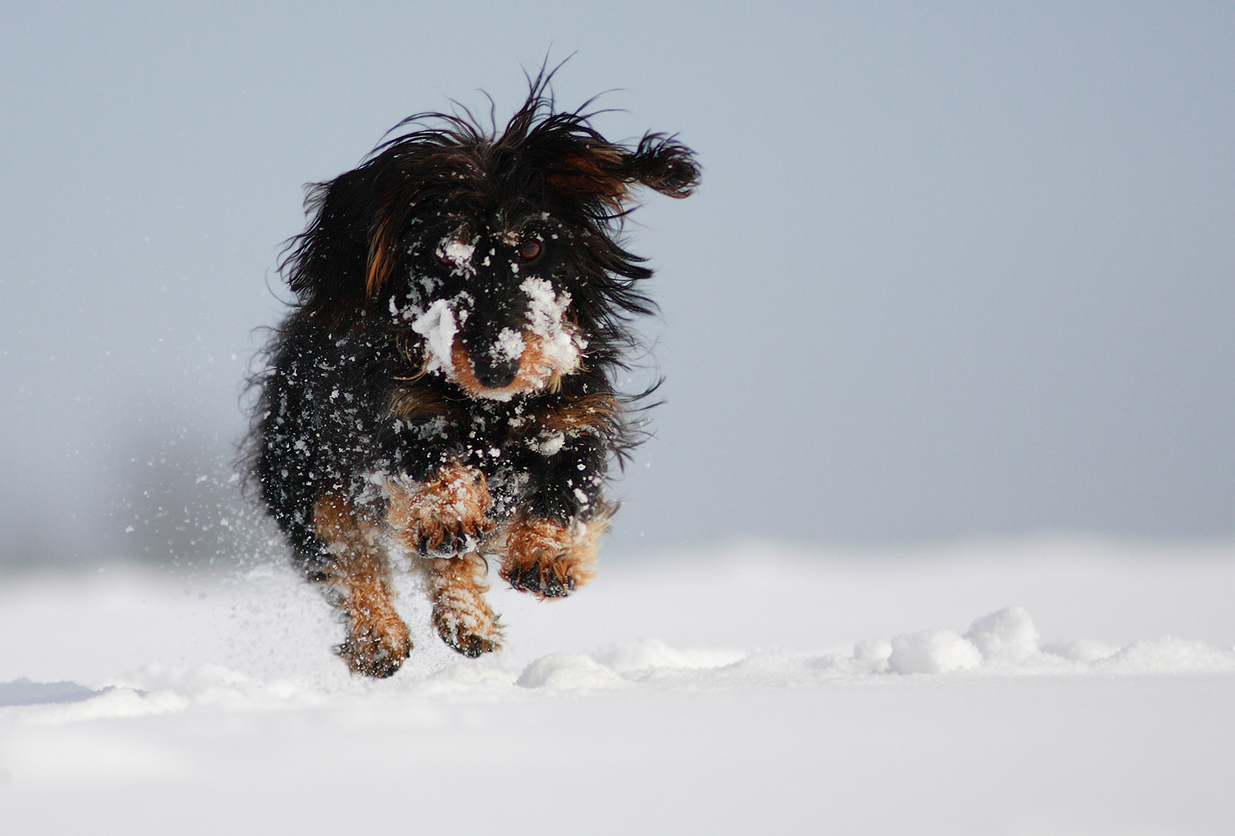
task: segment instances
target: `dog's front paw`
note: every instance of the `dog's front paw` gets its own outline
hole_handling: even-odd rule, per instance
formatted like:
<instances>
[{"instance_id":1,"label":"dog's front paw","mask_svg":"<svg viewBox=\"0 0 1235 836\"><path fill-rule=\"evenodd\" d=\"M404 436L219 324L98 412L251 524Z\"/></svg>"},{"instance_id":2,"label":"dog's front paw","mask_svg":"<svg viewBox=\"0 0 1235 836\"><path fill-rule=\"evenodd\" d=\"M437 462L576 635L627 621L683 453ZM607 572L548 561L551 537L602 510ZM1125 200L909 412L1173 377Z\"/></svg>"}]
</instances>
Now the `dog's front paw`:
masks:
<instances>
[{"instance_id":1,"label":"dog's front paw","mask_svg":"<svg viewBox=\"0 0 1235 836\"><path fill-rule=\"evenodd\" d=\"M344 660L352 672L378 678L393 676L409 656L413 646L407 626L397 618L379 621L354 622L350 625L347 639L335 648L335 652Z\"/></svg>"},{"instance_id":2,"label":"dog's front paw","mask_svg":"<svg viewBox=\"0 0 1235 836\"><path fill-rule=\"evenodd\" d=\"M428 557L449 557L477 550L494 529L494 523L487 516L491 503L484 474L477 470L455 462L444 467L433 479L409 485L393 481L386 483L388 499L386 521L395 540L404 550Z\"/></svg>"},{"instance_id":3,"label":"dog's front paw","mask_svg":"<svg viewBox=\"0 0 1235 836\"><path fill-rule=\"evenodd\" d=\"M506 530L506 544L500 574L514 589L532 594L542 599L566 597L593 577L597 548L597 539L607 526L607 518L565 525L550 519L523 518L510 524Z\"/></svg>"},{"instance_id":4,"label":"dog's front paw","mask_svg":"<svg viewBox=\"0 0 1235 836\"><path fill-rule=\"evenodd\" d=\"M533 594L542 599L566 597L570 594L583 582L574 577L552 558L519 565L504 567L501 576L516 590Z\"/></svg>"}]
</instances>

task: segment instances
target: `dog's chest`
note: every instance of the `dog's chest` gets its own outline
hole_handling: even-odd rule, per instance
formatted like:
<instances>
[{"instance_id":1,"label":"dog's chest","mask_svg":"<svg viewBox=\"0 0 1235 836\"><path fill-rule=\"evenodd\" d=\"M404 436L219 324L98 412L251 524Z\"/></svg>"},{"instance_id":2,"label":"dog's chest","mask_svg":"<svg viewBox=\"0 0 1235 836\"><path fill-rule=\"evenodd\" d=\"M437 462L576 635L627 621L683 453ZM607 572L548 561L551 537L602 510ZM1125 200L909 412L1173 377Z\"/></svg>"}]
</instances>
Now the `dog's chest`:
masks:
<instances>
[{"instance_id":1,"label":"dog's chest","mask_svg":"<svg viewBox=\"0 0 1235 836\"><path fill-rule=\"evenodd\" d=\"M460 459L476 465L498 464L524 458L529 454L548 457L558 452L565 443L565 433L546 428L546 423L554 414L553 410L516 403L512 408L480 408L458 411L451 415L433 415L408 424L404 435L406 443L450 447ZM403 422L396 418L396 425L402 426Z\"/></svg>"}]
</instances>

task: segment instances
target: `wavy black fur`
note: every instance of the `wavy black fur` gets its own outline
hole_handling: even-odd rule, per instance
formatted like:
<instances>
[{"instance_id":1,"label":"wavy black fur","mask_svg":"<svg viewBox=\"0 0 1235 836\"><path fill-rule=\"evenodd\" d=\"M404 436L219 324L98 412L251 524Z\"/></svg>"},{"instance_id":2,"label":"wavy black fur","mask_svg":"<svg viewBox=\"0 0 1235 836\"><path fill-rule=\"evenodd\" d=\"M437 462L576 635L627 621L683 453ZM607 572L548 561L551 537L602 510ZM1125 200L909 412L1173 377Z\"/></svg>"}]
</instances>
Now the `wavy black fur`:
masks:
<instances>
[{"instance_id":1,"label":"wavy black fur","mask_svg":"<svg viewBox=\"0 0 1235 836\"><path fill-rule=\"evenodd\" d=\"M649 133L633 147L606 141L581 111L556 112L545 73L533 80L528 99L499 135L469 117L430 113L406 120L353 171L309 188L307 231L290 241L282 272L298 300L270 344L253 423L251 465L262 500L289 539L298 563L310 578L322 579L334 558L314 527L313 504L326 492L344 493L356 507L381 516L383 479L427 480L451 460L482 471L487 478L497 522L518 514L573 524L610 511L602 489L610 462L637 440L628 420L630 399L617 392L614 377L634 343L629 322L655 309L640 286L652 273L622 242L622 221L631 208L630 190L641 185L676 198L691 194L700 176L691 152L672 137ZM455 339L471 359L475 378L496 389L512 378L512 359L497 348L504 330L519 332L534 314L527 277L547 283L558 300L570 299L565 317L582 350L578 363L558 378L503 399L468 390L431 362L424 338L411 327L436 302L447 299L459 328ZM461 268L447 251L453 246L481 247L489 256Z\"/></svg>"}]
</instances>

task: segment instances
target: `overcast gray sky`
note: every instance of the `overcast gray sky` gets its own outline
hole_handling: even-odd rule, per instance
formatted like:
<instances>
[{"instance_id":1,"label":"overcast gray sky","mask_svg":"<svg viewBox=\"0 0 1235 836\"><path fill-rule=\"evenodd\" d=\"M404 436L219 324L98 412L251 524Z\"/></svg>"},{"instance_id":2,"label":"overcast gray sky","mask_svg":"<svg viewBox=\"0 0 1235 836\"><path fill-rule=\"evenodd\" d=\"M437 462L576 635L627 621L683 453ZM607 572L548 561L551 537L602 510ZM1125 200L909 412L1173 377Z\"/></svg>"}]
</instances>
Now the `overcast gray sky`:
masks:
<instances>
[{"instance_id":1,"label":"overcast gray sky","mask_svg":"<svg viewBox=\"0 0 1235 836\"><path fill-rule=\"evenodd\" d=\"M703 188L686 202L650 198L631 228L635 251L651 256L664 317L648 326L665 402L654 414L656 433L616 491L627 499L608 549L624 553L753 537L839 545L1067 531L1124 537L1207 538L1235 534L1235 283L1235 6L1228 4L761 3L738 9L711 3L246 3L8 3L0 14L0 469L0 560L125 550L124 529L157 527L180 515L145 497L153 478L186 503L244 428L237 399L247 360L277 316L279 245L303 227L303 185L353 168L392 124L414 112L462 104L507 117L527 91L522 72L573 54L554 84L567 107L607 90L599 126L614 139L675 131L704 164ZM225 513L209 506L191 511L204 526Z\"/></svg>"}]
</instances>

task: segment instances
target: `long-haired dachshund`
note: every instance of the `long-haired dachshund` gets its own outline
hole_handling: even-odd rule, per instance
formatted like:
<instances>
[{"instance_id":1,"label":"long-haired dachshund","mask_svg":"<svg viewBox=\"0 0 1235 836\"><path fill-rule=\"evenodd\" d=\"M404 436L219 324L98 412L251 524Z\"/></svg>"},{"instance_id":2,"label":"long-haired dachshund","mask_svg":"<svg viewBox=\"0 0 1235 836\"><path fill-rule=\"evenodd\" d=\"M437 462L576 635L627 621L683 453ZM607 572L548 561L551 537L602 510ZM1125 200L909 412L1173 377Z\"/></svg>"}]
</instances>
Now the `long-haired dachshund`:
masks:
<instances>
[{"instance_id":1,"label":"long-haired dachshund","mask_svg":"<svg viewBox=\"0 0 1235 836\"><path fill-rule=\"evenodd\" d=\"M472 658L500 647L501 626L483 598L488 556L500 560L500 575L514 588L544 598L564 597L592 578L598 538L614 511L604 492L608 465L638 439L627 418L632 398L616 391L614 377L634 339L628 323L653 307L638 285L652 274L621 242L621 227L637 185L677 198L691 194L700 174L691 151L668 136L648 133L634 146L609 142L592 127L586 112L556 112L543 73L500 136L466 117L431 113L406 120L355 169L309 189L307 231L291 240L282 270L298 300L271 343L254 416L252 467L264 504L290 542L296 564L311 582L322 584L347 623L347 639L336 649L354 673L391 676L410 654L409 630L392 605L387 556L403 552L424 570L435 630L450 647Z\"/></svg>"}]
</instances>

